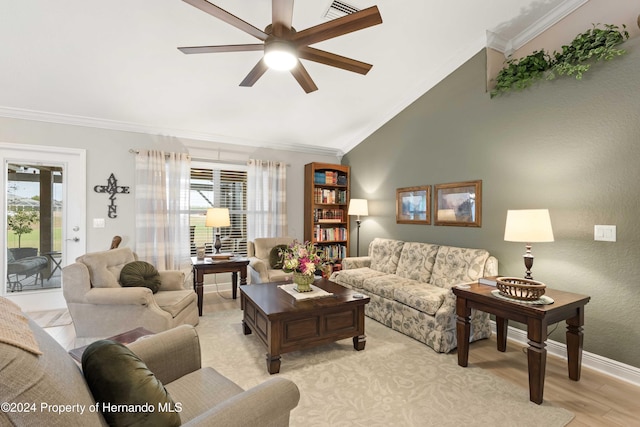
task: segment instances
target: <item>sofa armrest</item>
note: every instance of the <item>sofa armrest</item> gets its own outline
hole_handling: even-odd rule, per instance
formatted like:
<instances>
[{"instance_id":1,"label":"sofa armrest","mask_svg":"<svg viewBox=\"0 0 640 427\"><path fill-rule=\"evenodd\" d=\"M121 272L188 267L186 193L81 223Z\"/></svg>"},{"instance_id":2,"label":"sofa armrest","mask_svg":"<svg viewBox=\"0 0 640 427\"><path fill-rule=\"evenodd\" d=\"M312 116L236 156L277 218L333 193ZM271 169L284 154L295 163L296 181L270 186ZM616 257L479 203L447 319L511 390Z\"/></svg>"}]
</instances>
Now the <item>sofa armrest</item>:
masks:
<instances>
[{"instance_id":1,"label":"sofa armrest","mask_svg":"<svg viewBox=\"0 0 640 427\"><path fill-rule=\"evenodd\" d=\"M185 272L178 270L166 270L164 271L159 271L160 279L161 283L160 290L164 291L185 290Z\"/></svg>"},{"instance_id":2,"label":"sofa armrest","mask_svg":"<svg viewBox=\"0 0 640 427\"><path fill-rule=\"evenodd\" d=\"M371 257L367 256L363 256L361 257L349 257L343 258L341 264L343 269L353 269L357 268L370 267L371 263Z\"/></svg>"},{"instance_id":3,"label":"sofa armrest","mask_svg":"<svg viewBox=\"0 0 640 427\"><path fill-rule=\"evenodd\" d=\"M236 395L228 399L185 424L185 426L221 426L230 427L253 426L285 426L289 424L290 411L298 405L300 393L296 384L287 379L279 377L270 379L250 389Z\"/></svg>"},{"instance_id":4,"label":"sofa armrest","mask_svg":"<svg viewBox=\"0 0 640 427\"><path fill-rule=\"evenodd\" d=\"M144 287L123 287L119 288L92 288L84 295L84 302L99 305L139 305L148 306L156 304L151 289Z\"/></svg>"},{"instance_id":5,"label":"sofa armrest","mask_svg":"<svg viewBox=\"0 0 640 427\"><path fill-rule=\"evenodd\" d=\"M87 267L81 263L76 262L62 267L63 293L64 297L67 303L85 303L85 294L91 290L90 276Z\"/></svg>"},{"instance_id":6,"label":"sofa armrest","mask_svg":"<svg viewBox=\"0 0 640 427\"><path fill-rule=\"evenodd\" d=\"M259 258L255 257L251 257L249 260L249 267L256 271L260 277L263 282L268 282L268 275L267 271L269 268L268 264L263 260Z\"/></svg>"},{"instance_id":7,"label":"sofa armrest","mask_svg":"<svg viewBox=\"0 0 640 427\"><path fill-rule=\"evenodd\" d=\"M198 335L193 325L182 325L172 329L142 338L128 345L133 352L144 361L147 366L163 384L167 384L185 375L201 368L201 352Z\"/></svg>"}]
</instances>

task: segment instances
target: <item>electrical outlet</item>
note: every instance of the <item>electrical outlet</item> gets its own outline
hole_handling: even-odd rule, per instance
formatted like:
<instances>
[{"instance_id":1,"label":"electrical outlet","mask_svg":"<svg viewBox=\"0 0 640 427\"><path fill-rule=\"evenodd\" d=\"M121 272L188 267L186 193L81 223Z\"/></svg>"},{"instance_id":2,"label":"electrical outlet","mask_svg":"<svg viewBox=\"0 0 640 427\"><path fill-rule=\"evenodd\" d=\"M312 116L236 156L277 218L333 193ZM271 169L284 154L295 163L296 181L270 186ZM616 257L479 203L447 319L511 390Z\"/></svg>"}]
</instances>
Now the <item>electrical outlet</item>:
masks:
<instances>
[{"instance_id":1,"label":"electrical outlet","mask_svg":"<svg viewBox=\"0 0 640 427\"><path fill-rule=\"evenodd\" d=\"M616 225L594 225L594 240L599 241L603 241L616 242Z\"/></svg>"}]
</instances>

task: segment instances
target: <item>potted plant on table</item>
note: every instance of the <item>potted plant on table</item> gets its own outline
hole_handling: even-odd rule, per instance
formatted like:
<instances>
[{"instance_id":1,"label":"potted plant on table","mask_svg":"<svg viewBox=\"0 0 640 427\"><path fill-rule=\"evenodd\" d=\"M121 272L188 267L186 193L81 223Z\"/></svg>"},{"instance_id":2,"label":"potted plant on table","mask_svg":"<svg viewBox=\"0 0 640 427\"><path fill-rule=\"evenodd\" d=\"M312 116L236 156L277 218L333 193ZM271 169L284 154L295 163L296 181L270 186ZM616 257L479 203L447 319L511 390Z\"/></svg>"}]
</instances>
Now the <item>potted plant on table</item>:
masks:
<instances>
[{"instance_id":1,"label":"potted plant on table","mask_svg":"<svg viewBox=\"0 0 640 427\"><path fill-rule=\"evenodd\" d=\"M310 242L301 243L295 240L288 248L282 251L281 255L283 258L283 269L287 272L293 272L293 280L296 285L295 289L299 292L308 292L312 290L311 285L315 279L315 273L324 260L318 255L316 246Z\"/></svg>"}]
</instances>

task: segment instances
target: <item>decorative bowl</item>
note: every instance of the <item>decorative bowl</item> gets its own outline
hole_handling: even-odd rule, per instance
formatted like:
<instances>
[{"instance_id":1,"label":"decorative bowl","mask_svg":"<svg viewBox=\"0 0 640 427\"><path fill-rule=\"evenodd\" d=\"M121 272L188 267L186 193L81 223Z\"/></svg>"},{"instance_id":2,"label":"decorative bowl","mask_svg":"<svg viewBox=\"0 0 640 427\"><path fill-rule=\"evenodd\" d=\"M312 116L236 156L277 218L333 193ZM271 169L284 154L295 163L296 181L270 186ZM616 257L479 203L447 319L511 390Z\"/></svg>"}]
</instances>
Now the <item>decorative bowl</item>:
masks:
<instances>
[{"instance_id":1,"label":"decorative bowl","mask_svg":"<svg viewBox=\"0 0 640 427\"><path fill-rule=\"evenodd\" d=\"M496 286L501 295L516 299L530 301L539 299L545 293L546 285L543 283L528 279L512 277L498 277L496 280Z\"/></svg>"}]
</instances>

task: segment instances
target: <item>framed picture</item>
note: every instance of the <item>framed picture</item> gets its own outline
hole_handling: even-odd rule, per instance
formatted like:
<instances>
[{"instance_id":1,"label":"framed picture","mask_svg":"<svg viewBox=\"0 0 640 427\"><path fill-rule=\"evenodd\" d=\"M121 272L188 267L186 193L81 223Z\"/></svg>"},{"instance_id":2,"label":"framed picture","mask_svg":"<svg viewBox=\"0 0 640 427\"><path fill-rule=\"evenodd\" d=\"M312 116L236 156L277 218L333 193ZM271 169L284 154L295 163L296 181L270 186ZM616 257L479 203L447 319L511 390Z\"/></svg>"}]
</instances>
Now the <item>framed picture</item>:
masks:
<instances>
[{"instance_id":1,"label":"framed picture","mask_svg":"<svg viewBox=\"0 0 640 427\"><path fill-rule=\"evenodd\" d=\"M431 216L430 208L431 194L431 186L415 186L417 187L398 188L396 191L396 222L400 224L430 224Z\"/></svg>"},{"instance_id":2,"label":"framed picture","mask_svg":"<svg viewBox=\"0 0 640 427\"><path fill-rule=\"evenodd\" d=\"M435 215L434 222L435 225L476 227L481 227L482 199L482 180L474 181L440 184L434 186Z\"/></svg>"}]
</instances>

